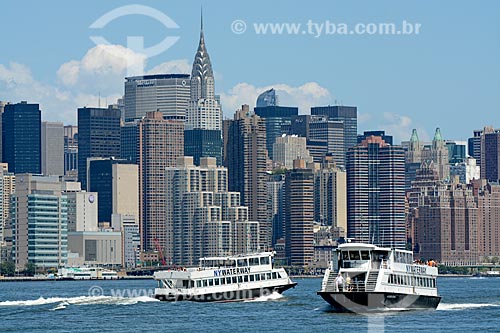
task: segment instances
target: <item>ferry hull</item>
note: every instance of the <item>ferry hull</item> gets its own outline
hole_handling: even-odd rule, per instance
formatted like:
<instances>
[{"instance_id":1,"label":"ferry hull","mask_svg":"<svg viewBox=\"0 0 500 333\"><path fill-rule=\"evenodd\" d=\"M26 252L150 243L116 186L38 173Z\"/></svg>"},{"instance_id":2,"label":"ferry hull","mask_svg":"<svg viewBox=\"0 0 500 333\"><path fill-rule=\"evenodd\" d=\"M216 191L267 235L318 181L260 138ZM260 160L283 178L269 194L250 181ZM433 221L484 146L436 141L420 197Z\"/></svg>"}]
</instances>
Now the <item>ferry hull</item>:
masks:
<instances>
[{"instance_id":1,"label":"ferry hull","mask_svg":"<svg viewBox=\"0 0 500 333\"><path fill-rule=\"evenodd\" d=\"M377 292L326 292L320 291L316 293L330 304L335 312L349 312L362 313L388 311L399 311L423 309L436 309L441 299L441 296L410 295L408 294Z\"/></svg>"},{"instance_id":2,"label":"ferry hull","mask_svg":"<svg viewBox=\"0 0 500 333\"><path fill-rule=\"evenodd\" d=\"M298 284L294 282L289 284L269 287L231 291L210 293L198 295L168 294L155 294L154 297L161 301L184 301L207 302L219 302L240 301L257 298L263 296L270 295L274 292L282 293L287 290L294 287Z\"/></svg>"}]
</instances>

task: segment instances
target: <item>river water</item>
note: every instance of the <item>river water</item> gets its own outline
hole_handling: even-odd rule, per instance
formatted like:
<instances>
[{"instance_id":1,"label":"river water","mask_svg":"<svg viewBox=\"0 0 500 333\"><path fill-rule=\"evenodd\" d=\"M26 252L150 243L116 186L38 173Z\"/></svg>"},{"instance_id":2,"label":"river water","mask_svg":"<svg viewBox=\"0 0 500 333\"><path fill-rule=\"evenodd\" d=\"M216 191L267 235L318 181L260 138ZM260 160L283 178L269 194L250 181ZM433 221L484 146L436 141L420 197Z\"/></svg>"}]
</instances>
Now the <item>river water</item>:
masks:
<instances>
[{"instance_id":1,"label":"river water","mask_svg":"<svg viewBox=\"0 0 500 333\"><path fill-rule=\"evenodd\" d=\"M439 277L438 282L439 292L443 298L437 310L411 311L366 315L332 313L328 305L316 293L321 284L321 279L296 279L297 286L281 295L275 294L252 301L228 303L159 302L148 297L155 285L153 280L81 281L9 282L0 283L0 332L202 332L207 331L226 332L245 331L256 332L425 332L500 332L500 278L459 278Z\"/></svg>"}]
</instances>

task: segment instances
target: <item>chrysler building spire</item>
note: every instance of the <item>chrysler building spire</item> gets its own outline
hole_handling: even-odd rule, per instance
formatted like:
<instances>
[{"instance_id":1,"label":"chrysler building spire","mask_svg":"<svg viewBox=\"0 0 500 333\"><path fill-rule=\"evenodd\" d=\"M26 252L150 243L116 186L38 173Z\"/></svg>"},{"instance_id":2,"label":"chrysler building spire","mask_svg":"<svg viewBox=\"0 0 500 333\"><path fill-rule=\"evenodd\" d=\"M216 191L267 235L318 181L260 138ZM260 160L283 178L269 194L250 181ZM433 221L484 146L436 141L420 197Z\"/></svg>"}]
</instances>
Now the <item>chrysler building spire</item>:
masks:
<instances>
[{"instance_id":1,"label":"chrysler building spire","mask_svg":"<svg viewBox=\"0 0 500 333\"><path fill-rule=\"evenodd\" d=\"M201 12L200 31L200 38L198 47L193 64L191 76L191 100L197 100L201 98L205 98L214 99L214 77L211 62L205 44L203 26L203 15Z\"/></svg>"}]
</instances>

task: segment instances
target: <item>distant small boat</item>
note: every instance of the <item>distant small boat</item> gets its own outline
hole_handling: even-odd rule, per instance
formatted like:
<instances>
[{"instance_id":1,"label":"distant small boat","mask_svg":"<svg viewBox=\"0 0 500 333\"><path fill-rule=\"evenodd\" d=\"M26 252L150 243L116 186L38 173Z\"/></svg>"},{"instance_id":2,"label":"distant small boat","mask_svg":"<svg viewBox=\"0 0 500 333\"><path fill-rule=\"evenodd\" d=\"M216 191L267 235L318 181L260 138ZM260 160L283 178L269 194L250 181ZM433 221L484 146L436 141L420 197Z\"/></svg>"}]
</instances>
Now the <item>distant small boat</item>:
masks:
<instances>
[{"instance_id":1,"label":"distant small boat","mask_svg":"<svg viewBox=\"0 0 500 333\"><path fill-rule=\"evenodd\" d=\"M500 271L487 271L484 275L484 276L489 277L500 277Z\"/></svg>"},{"instance_id":2,"label":"distant small boat","mask_svg":"<svg viewBox=\"0 0 500 333\"><path fill-rule=\"evenodd\" d=\"M100 267L65 267L63 268L59 268L56 279L65 280L109 280L118 279L118 275L116 271L107 269L104 269Z\"/></svg>"}]
</instances>

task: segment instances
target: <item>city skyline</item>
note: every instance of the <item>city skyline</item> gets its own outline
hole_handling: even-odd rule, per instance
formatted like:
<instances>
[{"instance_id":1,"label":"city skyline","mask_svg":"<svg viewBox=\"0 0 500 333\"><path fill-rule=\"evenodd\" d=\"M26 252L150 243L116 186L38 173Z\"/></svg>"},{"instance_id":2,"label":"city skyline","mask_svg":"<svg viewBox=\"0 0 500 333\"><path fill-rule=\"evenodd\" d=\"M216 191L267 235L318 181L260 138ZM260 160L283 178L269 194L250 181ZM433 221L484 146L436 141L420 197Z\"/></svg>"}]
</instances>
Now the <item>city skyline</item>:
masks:
<instances>
[{"instance_id":1,"label":"city skyline","mask_svg":"<svg viewBox=\"0 0 500 333\"><path fill-rule=\"evenodd\" d=\"M412 128L417 128L422 140L429 141L434 127L440 126L444 136L451 139L464 139L470 136L473 129L480 129L485 125L496 125L493 115L500 105L496 92L499 86L499 69L494 60L500 53L500 44L493 42L500 26L494 15L499 5L493 2L486 2L480 7L469 4L450 6L451 2L432 4L425 2L419 5L397 4L387 1L378 5L366 3L363 7L338 2L324 3L320 9L301 4L288 7L277 4L267 5L268 12L261 11L259 4L240 4L229 13L222 0L219 5L204 5L205 31L214 62L215 79L217 83L216 94L220 94L225 118L230 117L239 105L246 103L253 107L258 94L273 86L277 91L282 106L299 106L299 114L310 114L308 107L332 104L357 105L359 110L359 131L384 129L395 138L395 143L408 139ZM0 99L16 103L22 100L40 104L44 120L76 124L76 108L97 106L100 93L102 105L112 104L122 95L125 76L124 59L137 59L136 54L124 48L124 36L142 34L148 46L168 35L180 36L177 43L164 52L147 60L146 73L187 73L191 72L192 54L199 28L199 3L167 5L148 2L143 3L164 13L177 23L179 29L160 29L154 19L137 15L120 18L102 29L89 29L90 25L102 15L127 3L123 1L104 4L95 2L92 6L75 5L77 10L70 10L61 2L58 10L50 11L42 4L25 1L18 4L1 5L8 26L21 8L28 21L32 15L45 15L49 21L54 14L61 25L36 27L28 23L11 35L2 30L0 36L7 44L0 61ZM405 20L422 24L421 34L408 36L322 36L258 35L250 29L253 22L301 22L305 24L309 19L318 22L399 22ZM249 27L245 34L234 34L229 27L235 19L244 19ZM97 47L88 37L101 34L115 46ZM37 48L38 52L26 52L26 47ZM473 89L479 81L483 89ZM485 110L471 116L472 110ZM442 24L442 17L447 17L447 24ZM261 50L281 50L275 53Z\"/></svg>"}]
</instances>

